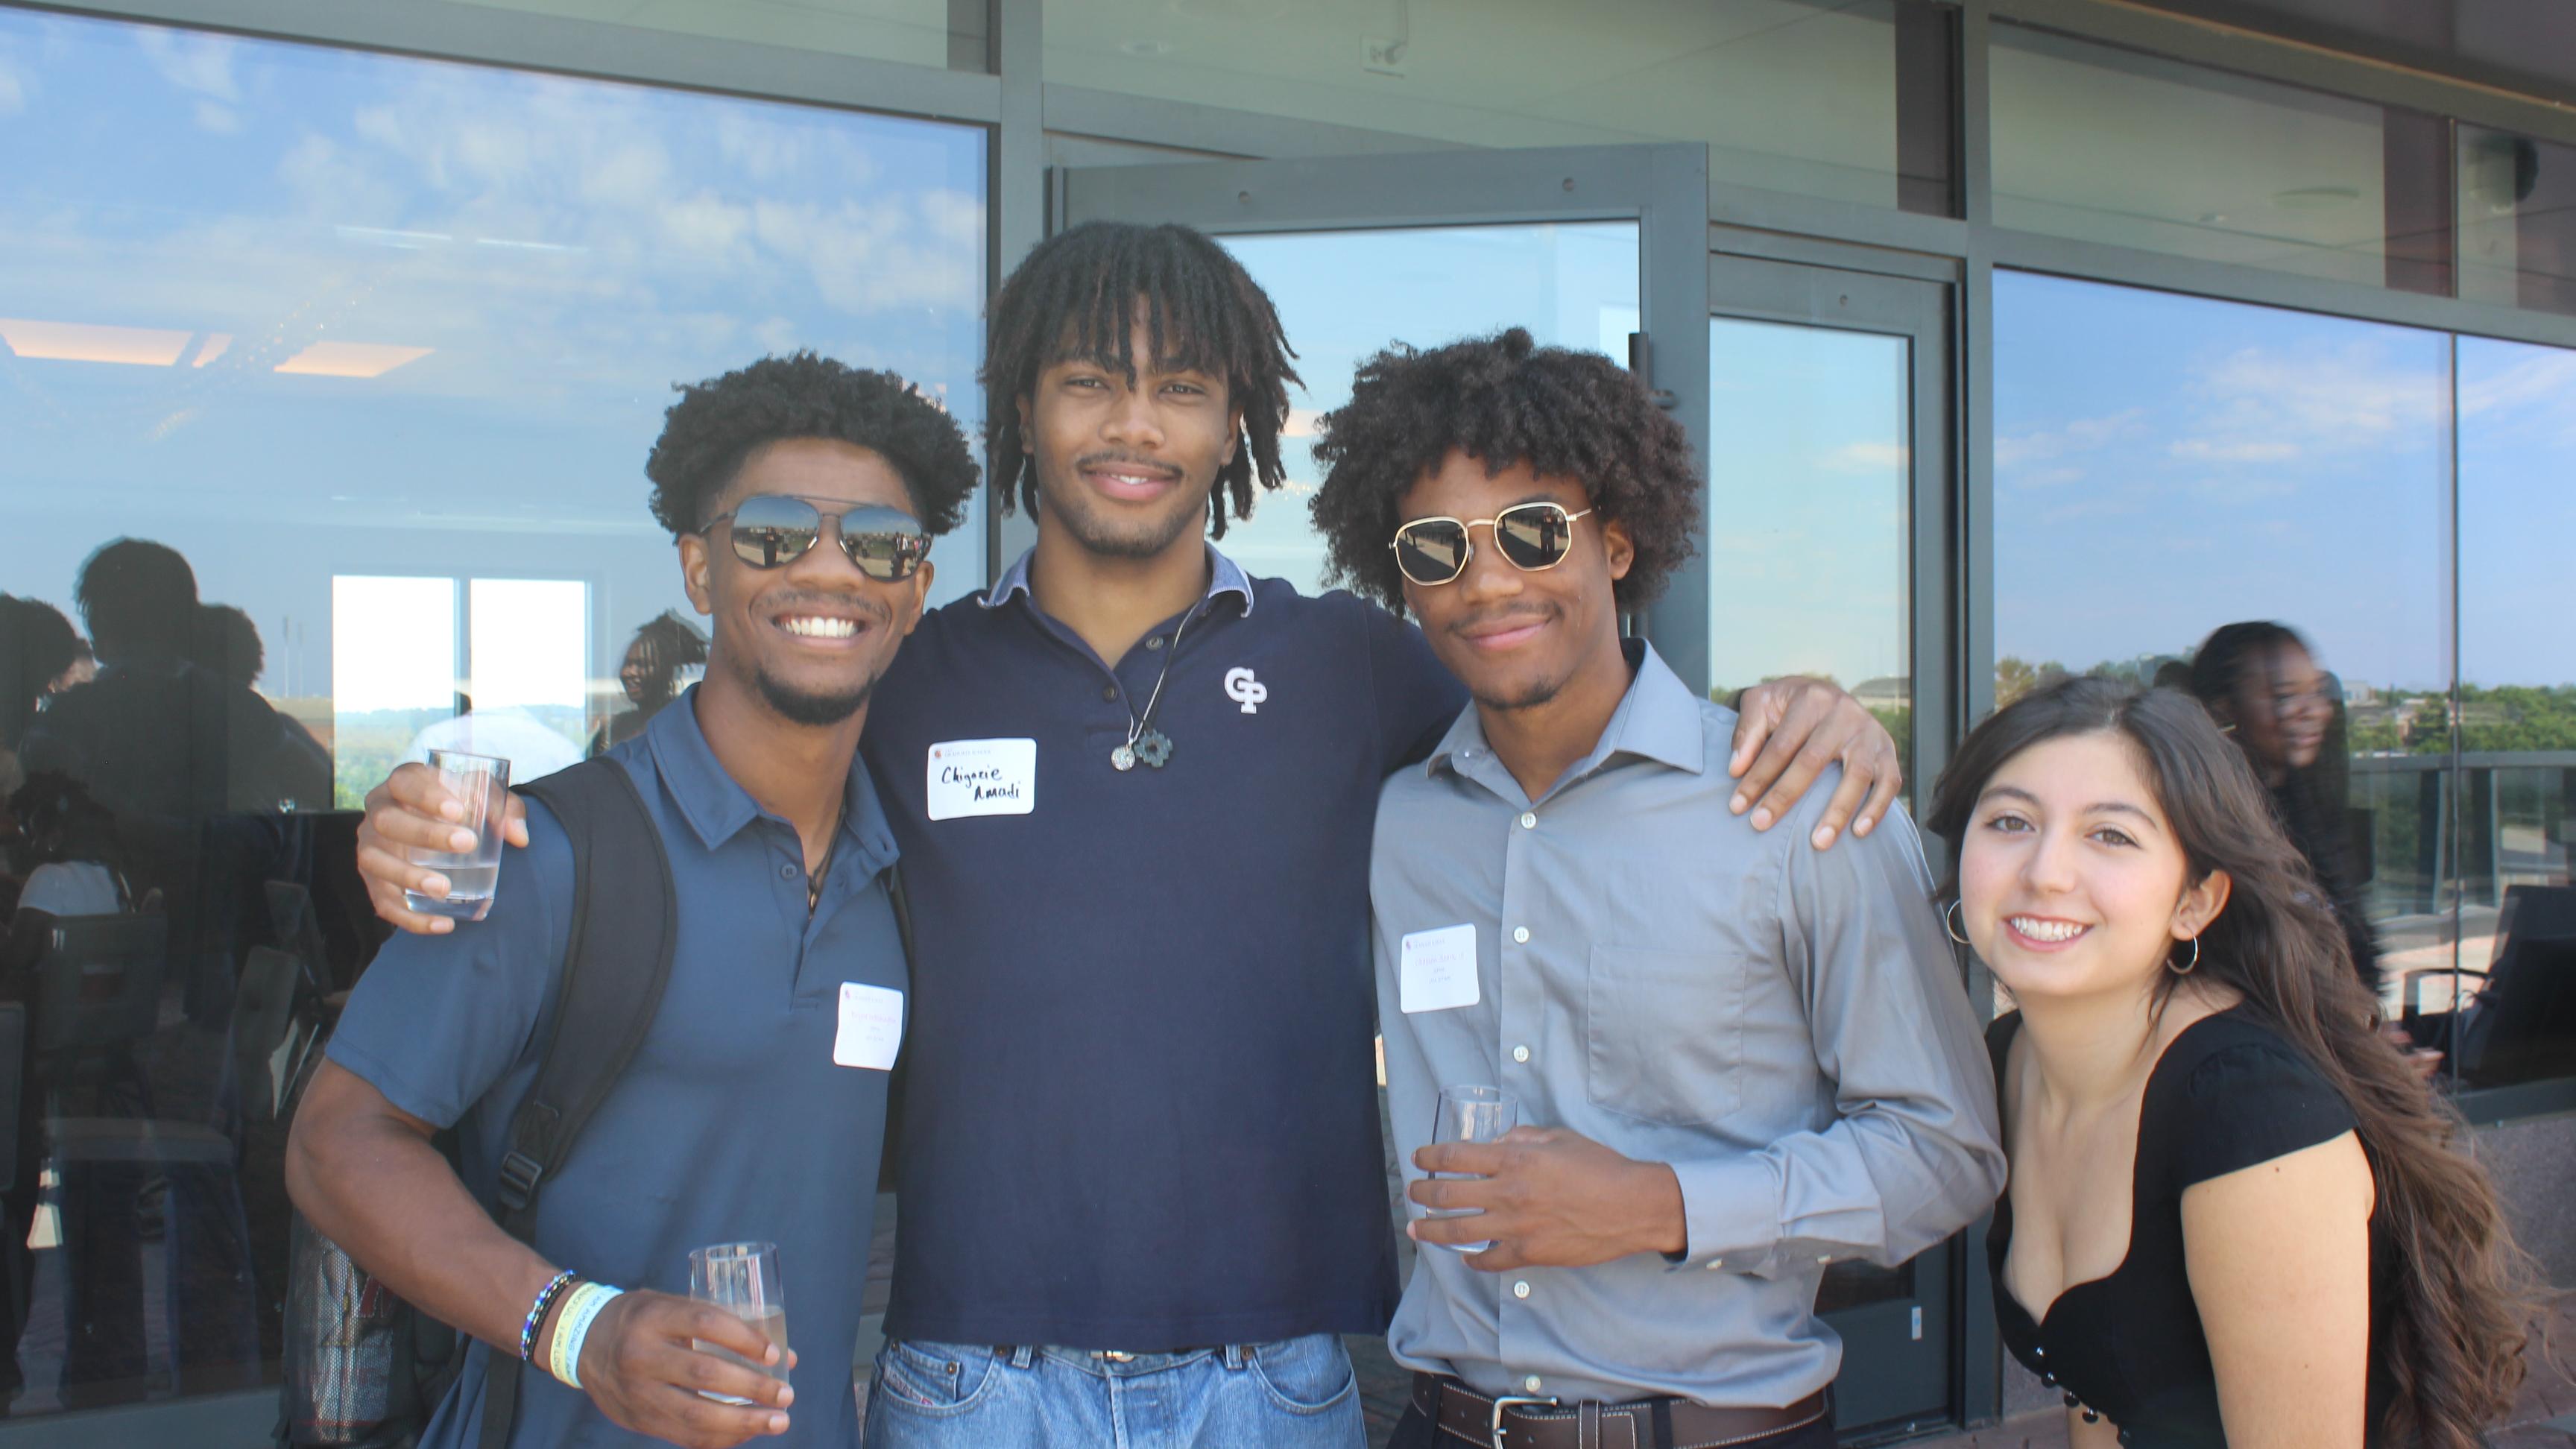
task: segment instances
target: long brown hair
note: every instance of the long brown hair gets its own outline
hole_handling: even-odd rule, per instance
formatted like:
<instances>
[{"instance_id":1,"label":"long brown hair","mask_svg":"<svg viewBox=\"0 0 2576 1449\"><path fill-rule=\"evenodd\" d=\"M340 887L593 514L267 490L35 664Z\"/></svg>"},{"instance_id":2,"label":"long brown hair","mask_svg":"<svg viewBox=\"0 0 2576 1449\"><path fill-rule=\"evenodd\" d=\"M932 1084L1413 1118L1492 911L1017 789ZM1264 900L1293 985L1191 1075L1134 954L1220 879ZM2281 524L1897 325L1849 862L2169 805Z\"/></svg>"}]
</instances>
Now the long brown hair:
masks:
<instances>
[{"instance_id":1,"label":"long brown hair","mask_svg":"<svg viewBox=\"0 0 2576 1449\"><path fill-rule=\"evenodd\" d=\"M2225 870L2234 886L2225 908L2201 933L2198 975L2236 989L2249 1014L2283 1037L2327 1080L2353 1113L2377 1189L2376 1216L2393 1250L2394 1288L2385 1340L2373 1346L2395 1392L2372 1442L2477 1449L2483 1429L2510 1408L2524 1371L2522 1355L2532 1317L2528 1260L2513 1241L2488 1178L2461 1149L2464 1127L2378 1033L2378 1007L2350 965L2348 946L2304 860L2280 829L2248 762L2189 695L2078 676L2037 689L1973 729L1938 784L1927 824L1958 852L1978 798L2003 764L2036 744L2067 736L2111 732L2131 743L2184 852L2191 881ZM2159 983L2159 1007L2179 979L2168 972Z\"/></svg>"}]
</instances>

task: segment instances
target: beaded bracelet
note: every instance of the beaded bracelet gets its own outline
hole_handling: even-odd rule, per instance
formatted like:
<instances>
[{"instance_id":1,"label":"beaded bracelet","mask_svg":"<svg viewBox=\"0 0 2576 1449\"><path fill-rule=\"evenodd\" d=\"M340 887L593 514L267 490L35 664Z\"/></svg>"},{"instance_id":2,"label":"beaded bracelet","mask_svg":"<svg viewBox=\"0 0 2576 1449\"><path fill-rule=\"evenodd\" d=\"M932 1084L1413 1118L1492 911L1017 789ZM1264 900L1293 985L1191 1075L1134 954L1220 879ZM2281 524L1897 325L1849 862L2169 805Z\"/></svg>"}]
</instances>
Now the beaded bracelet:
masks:
<instances>
[{"instance_id":1,"label":"beaded bracelet","mask_svg":"<svg viewBox=\"0 0 2576 1449\"><path fill-rule=\"evenodd\" d=\"M532 1362L536 1336L547 1312L556 1297L576 1276L571 1270L564 1270L556 1274L537 1294L523 1324L519 1342L519 1351L523 1362Z\"/></svg>"},{"instance_id":2,"label":"beaded bracelet","mask_svg":"<svg viewBox=\"0 0 2576 1449\"><path fill-rule=\"evenodd\" d=\"M588 1332L609 1302L622 1294L623 1290L603 1284L585 1281L573 1289L567 1300L550 1349L549 1373L569 1387L579 1390L578 1358Z\"/></svg>"}]
</instances>

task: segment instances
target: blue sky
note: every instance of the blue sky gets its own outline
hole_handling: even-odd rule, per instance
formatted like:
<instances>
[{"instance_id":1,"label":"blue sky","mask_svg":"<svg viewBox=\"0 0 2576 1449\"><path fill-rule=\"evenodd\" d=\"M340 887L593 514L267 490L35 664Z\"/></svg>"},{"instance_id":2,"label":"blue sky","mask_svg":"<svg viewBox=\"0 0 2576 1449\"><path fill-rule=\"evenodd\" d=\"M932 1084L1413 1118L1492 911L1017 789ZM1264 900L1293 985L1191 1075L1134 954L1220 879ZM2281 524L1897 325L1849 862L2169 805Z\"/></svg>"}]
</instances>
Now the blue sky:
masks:
<instances>
[{"instance_id":1,"label":"blue sky","mask_svg":"<svg viewBox=\"0 0 2576 1449\"><path fill-rule=\"evenodd\" d=\"M668 538L647 517L641 468L675 381L702 378L796 346L903 373L977 425L984 224L983 134L969 128L0 9L0 319L166 331L184 339L172 366L0 355L0 500L17 526L0 531L0 589L66 603L82 556L121 531L163 539L190 555L206 598L242 605L270 637L272 691L329 693L332 574L580 578L592 587L593 668L607 671L633 626L682 600ZM325 341L428 351L374 377L280 374L277 365ZM938 557L948 595L980 584L980 513Z\"/></svg>"},{"instance_id":2,"label":"blue sky","mask_svg":"<svg viewBox=\"0 0 2576 1449\"><path fill-rule=\"evenodd\" d=\"M2220 622L2274 617L2309 633L2327 665L2349 679L2408 688L2441 688L2450 673L2451 340L2442 333L2027 274L1999 273L1996 288L1996 653L2074 665L2187 649ZM2571 536L2570 479L2576 477L2576 353L2468 338L2460 352L2461 629L2467 678L2486 684L2576 682L2576 636L2564 627L2563 540Z\"/></svg>"}]
</instances>

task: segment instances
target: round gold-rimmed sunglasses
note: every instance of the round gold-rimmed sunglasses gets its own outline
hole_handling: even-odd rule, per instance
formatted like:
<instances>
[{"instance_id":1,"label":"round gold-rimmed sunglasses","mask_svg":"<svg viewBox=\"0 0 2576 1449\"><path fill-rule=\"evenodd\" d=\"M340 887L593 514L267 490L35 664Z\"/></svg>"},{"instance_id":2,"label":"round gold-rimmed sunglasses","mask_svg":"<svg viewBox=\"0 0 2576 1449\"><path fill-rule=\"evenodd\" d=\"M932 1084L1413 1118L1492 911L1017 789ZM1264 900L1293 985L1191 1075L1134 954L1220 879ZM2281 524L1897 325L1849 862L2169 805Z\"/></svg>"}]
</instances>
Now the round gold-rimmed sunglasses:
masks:
<instances>
[{"instance_id":1,"label":"round gold-rimmed sunglasses","mask_svg":"<svg viewBox=\"0 0 2576 1449\"><path fill-rule=\"evenodd\" d=\"M1462 520L1444 515L1413 520L1399 526L1392 544L1400 572L1413 583L1427 587L1447 584L1462 576L1472 557L1471 527L1491 526L1497 550L1505 560L1524 572L1541 572L1561 564L1570 548L1574 522L1595 511L1569 512L1555 502L1515 504L1490 519Z\"/></svg>"},{"instance_id":2,"label":"round gold-rimmed sunglasses","mask_svg":"<svg viewBox=\"0 0 2576 1449\"><path fill-rule=\"evenodd\" d=\"M726 537L734 554L746 564L764 570L786 566L812 549L822 536L824 513L814 505L843 502L786 495L756 495L708 521L699 532L712 534L720 526L730 524ZM869 578L887 583L913 576L929 551L930 542L912 515L886 505L866 504L847 507L835 516L838 544L849 561Z\"/></svg>"}]
</instances>

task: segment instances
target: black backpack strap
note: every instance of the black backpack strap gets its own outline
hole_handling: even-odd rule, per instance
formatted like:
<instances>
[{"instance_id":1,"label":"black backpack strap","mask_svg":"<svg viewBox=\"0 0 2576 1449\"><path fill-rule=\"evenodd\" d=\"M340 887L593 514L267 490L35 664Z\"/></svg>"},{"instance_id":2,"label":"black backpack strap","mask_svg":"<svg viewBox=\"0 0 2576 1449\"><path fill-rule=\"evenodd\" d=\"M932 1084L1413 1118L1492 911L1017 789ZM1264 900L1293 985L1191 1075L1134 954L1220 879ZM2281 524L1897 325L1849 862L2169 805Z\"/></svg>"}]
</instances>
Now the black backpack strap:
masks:
<instances>
[{"instance_id":1,"label":"black backpack strap","mask_svg":"<svg viewBox=\"0 0 2576 1449\"><path fill-rule=\"evenodd\" d=\"M879 1193L894 1191L909 1054L901 1054L889 1077L877 1189ZM889 864L882 876L895 919L908 975L916 964L913 926L899 861Z\"/></svg>"},{"instance_id":2,"label":"black backpack strap","mask_svg":"<svg viewBox=\"0 0 2576 1449\"><path fill-rule=\"evenodd\" d=\"M513 1117L494 1211L504 1229L523 1242L533 1238L542 1183L561 1165L587 1121L607 1096L651 1027L670 971L676 936L676 894L668 858L647 807L623 763L601 756L517 787L549 808L570 838L575 868L573 906L555 1018L533 1086ZM501 1449L511 1432L524 1363L502 1350L490 1354L480 1439L483 1449Z\"/></svg>"}]
</instances>

